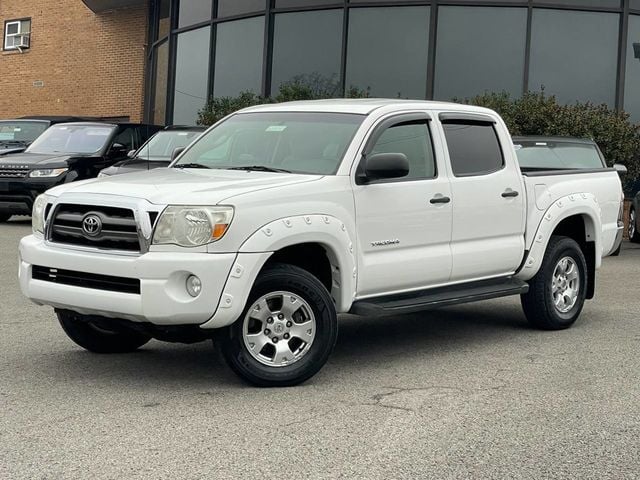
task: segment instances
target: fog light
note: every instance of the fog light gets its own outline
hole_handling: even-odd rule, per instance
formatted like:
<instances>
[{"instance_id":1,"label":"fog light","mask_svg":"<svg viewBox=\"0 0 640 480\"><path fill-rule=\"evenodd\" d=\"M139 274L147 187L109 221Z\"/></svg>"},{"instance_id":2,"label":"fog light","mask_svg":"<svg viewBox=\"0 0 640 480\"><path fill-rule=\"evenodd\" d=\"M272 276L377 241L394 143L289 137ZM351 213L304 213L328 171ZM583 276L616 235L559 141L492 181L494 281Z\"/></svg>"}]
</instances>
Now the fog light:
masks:
<instances>
[{"instance_id":1,"label":"fog light","mask_svg":"<svg viewBox=\"0 0 640 480\"><path fill-rule=\"evenodd\" d=\"M186 281L186 290L192 297L196 297L200 294L202 287L201 281L198 277L194 275L190 275Z\"/></svg>"}]
</instances>

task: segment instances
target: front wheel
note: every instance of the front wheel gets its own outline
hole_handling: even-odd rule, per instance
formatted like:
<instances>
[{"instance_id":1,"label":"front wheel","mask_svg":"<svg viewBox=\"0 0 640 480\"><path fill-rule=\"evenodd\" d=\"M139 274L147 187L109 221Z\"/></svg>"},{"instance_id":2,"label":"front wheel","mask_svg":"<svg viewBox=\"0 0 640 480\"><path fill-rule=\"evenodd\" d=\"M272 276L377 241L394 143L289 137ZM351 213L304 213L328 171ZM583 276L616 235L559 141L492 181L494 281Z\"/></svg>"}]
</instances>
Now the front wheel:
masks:
<instances>
[{"instance_id":1,"label":"front wheel","mask_svg":"<svg viewBox=\"0 0 640 480\"><path fill-rule=\"evenodd\" d=\"M285 264L276 264L259 275L249 297L244 312L236 322L223 330L217 338L217 342L227 363L234 372L251 384L262 387L273 387L292 386L303 382L317 373L326 362L335 345L337 337L337 315L333 301L328 291L318 279L303 269Z\"/></svg>"},{"instance_id":2,"label":"front wheel","mask_svg":"<svg viewBox=\"0 0 640 480\"><path fill-rule=\"evenodd\" d=\"M638 220L636 212L633 206L630 210L629 219L628 233L630 241L636 243L640 243L640 234L638 231Z\"/></svg>"},{"instance_id":3,"label":"front wheel","mask_svg":"<svg viewBox=\"0 0 640 480\"><path fill-rule=\"evenodd\" d=\"M547 247L540 270L529 282L529 292L521 296L521 301L526 317L530 324L541 329L552 330L564 329L570 327L577 319L582 310L586 298L587 282L587 267L584 255L579 245L571 238L559 236L552 236Z\"/></svg>"},{"instance_id":4,"label":"front wheel","mask_svg":"<svg viewBox=\"0 0 640 480\"><path fill-rule=\"evenodd\" d=\"M60 311L56 313L63 329L70 339L80 346L89 351L96 353L125 353L132 352L148 342L152 338L137 331L118 326L110 327L99 325L82 315L71 311Z\"/></svg>"}]
</instances>

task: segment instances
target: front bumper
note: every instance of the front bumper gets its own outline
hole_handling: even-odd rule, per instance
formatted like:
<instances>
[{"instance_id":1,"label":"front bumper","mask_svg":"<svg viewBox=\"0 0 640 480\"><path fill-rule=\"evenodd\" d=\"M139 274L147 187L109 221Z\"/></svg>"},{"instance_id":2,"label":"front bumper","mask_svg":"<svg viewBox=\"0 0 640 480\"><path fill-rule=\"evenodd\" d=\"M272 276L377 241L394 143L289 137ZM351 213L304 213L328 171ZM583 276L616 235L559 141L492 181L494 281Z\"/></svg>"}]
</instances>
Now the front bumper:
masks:
<instances>
[{"instance_id":1,"label":"front bumper","mask_svg":"<svg viewBox=\"0 0 640 480\"><path fill-rule=\"evenodd\" d=\"M20 257L19 280L23 294L38 304L76 311L82 314L124 319L161 325L201 324L208 321L216 313L221 296L232 266L238 255L234 253L211 254L207 253L151 252L138 256L129 256L61 248L47 243L41 238L31 235L22 239L19 246ZM34 265L63 270L136 279L140 279L140 293L128 293L56 283L52 281L33 279L32 274ZM202 283L202 292L195 299L187 293L185 283L188 275L198 275Z\"/></svg>"},{"instance_id":2,"label":"front bumper","mask_svg":"<svg viewBox=\"0 0 640 480\"><path fill-rule=\"evenodd\" d=\"M55 186L65 183L66 173L60 176L53 178L40 178L38 179L27 177L20 179L14 179L0 178L0 211L9 212L15 215L31 215L34 200L40 194Z\"/></svg>"}]
</instances>

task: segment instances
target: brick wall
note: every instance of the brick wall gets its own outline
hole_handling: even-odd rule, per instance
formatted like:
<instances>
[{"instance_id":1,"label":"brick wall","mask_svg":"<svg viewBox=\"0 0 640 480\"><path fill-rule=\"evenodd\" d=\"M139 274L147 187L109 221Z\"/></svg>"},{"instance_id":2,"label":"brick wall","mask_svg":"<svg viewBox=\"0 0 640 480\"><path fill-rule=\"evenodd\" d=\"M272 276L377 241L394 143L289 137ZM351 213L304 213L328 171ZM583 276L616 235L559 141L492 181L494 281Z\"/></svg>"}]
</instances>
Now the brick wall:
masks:
<instances>
[{"instance_id":1,"label":"brick wall","mask_svg":"<svg viewBox=\"0 0 640 480\"><path fill-rule=\"evenodd\" d=\"M31 48L23 52L0 52L0 118L28 115L84 115L88 116L129 117L134 121L142 121L148 11L146 6L129 8L96 14L87 8L81 0L0 0L0 24L3 29L5 20L31 17Z\"/></svg>"}]
</instances>

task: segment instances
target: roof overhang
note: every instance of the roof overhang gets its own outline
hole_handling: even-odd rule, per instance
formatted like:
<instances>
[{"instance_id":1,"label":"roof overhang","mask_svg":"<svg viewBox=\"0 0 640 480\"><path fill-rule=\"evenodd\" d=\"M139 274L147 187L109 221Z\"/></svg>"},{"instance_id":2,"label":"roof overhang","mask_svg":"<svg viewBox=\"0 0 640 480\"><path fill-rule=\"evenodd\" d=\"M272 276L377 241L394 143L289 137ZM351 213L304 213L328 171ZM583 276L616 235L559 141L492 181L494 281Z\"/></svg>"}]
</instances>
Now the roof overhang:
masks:
<instances>
[{"instance_id":1,"label":"roof overhang","mask_svg":"<svg viewBox=\"0 0 640 480\"><path fill-rule=\"evenodd\" d=\"M121 8L141 6L145 4L145 0L82 0L85 5L91 10L96 13L104 12L108 10L113 10Z\"/></svg>"}]
</instances>

